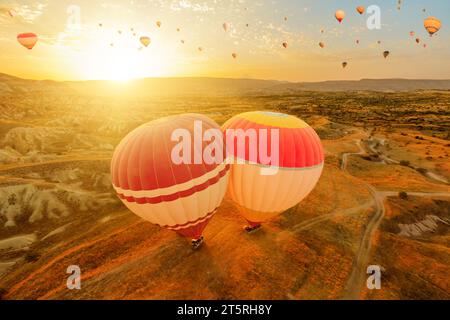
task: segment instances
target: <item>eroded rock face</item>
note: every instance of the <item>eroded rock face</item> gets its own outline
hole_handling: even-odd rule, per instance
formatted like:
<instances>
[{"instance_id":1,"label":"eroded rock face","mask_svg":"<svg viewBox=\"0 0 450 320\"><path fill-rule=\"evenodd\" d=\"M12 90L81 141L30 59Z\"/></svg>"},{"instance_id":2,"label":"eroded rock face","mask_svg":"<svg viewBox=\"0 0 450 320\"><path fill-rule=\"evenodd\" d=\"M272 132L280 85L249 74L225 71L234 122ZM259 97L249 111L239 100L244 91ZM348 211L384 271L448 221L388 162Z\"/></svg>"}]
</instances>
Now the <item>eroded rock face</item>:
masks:
<instances>
[{"instance_id":1,"label":"eroded rock face","mask_svg":"<svg viewBox=\"0 0 450 320\"><path fill-rule=\"evenodd\" d=\"M14 227L18 225L18 221L33 223L46 218L54 220L68 216L73 212L80 211L95 210L107 205L115 202L117 200L109 193L100 193L74 188L76 187L69 188L63 185L50 189L46 189L42 190L32 184L23 185L9 186L0 188L0 218L3 222L3 227Z\"/></svg>"},{"instance_id":2,"label":"eroded rock face","mask_svg":"<svg viewBox=\"0 0 450 320\"><path fill-rule=\"evenodd\" d=\"M415 237L420 236L424 233L429 232L434 232L438 227L440 223L443 224L450 225L450 223L447 219L443 219L437 216L433 215L427 215L424 219L415 223L411 224L399 224L400 231L399 235L409 237Z\"/></svg>"}]
</instances>

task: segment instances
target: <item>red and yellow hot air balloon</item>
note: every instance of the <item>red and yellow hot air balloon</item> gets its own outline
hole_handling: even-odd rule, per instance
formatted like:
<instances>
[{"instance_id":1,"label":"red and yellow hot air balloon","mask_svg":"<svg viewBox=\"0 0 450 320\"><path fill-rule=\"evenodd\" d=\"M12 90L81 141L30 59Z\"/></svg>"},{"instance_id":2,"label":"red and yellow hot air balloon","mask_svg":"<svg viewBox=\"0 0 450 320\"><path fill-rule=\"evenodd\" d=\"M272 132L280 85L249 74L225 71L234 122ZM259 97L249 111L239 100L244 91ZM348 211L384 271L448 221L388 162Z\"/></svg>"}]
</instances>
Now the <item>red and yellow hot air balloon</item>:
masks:
<instances>
[{"instance_id":1,"label":"red and yellow hot air balloon","mask_svg":"<svg viewBox=\"0 0 450 320\"><path fill-rule=\"evenodd\" d=\"M224 156L223 134L219 126L212 120L205 116L197 114L183 114L164 118L150 122L139 127L131 132L119 143L114 152L111 164L112 184L122 202L135 214L150 222L177 232L183 236L191 238L194 249L203 241L202 232L222 201L227 188L230 165L225 163ZM211 142L204 142L208 139L197 138L199 130L206 136L206 132L210 131L215 134L210 136L221 142L218 148L211 148ZM210 158L204 157L206 152ZM189 146L184 150L182 146Z\"/></svg>"},{"instance_id":2,"label":"red and yellow hot air balloon","mask_svg":"<svg viewBox=\"0 0 450 320\"><path fill-rule=\"evenodd\" d=\"M30 50L34 47L38 40L38 36L36 34L32 33L22 33L17 36L17 39L20 44L26 48Z\"/></svg>"},{"instance_id":3,"label":"red and yellow hot air balloon","mask_svg":"<svg viewBox=\"0 0 450 320\"><path fill-rule=\"evenodd\" d=\"M437 32L440 30L442 24L440 20L435 17L428 17L428 18L424 20L424 26L428 33L432 36Z\"/></svg>"},{"instance_id":4,"label":"red and yellow hot air balloon","mask_svg":"<svg viewBox=\"0 0 450 320\"><path fill-rule=\"evenodd\" d=\"M362 15L365 11L365 7L363 6L358 6L356 9L359 14Z\"/></svg>"},{"instance_id":5,"label":"red and yellow hot air balloon","mask_svg":"<svg viewBox=\"0 0 450 320\"><path fill-rule=\"evenodd\" d=\"M280 113L256 111L240 114L227 121L222 127L226 136L227 146L227 156L232 160L230 179L228 190L231 198L237 205L241 214L249 223L248 231L258 228L260 224L276 216L299 203L313 190L321 175L324 164L324 155L320 139L314 130L308 124L296 117Z\"/></svg>"},{"instance_id":6,"label":"red and yellow hot air balloon","mask_svg":"<svg viewBox=\"0 0 450 320\"><path fill-rule=\"evenodd\" d=\"M344 19L346 14L345 15L345 11L341 10L337 10L335 13L335 18L340 22L338 23L342 23L343 19Z\"/></svg>"}]
</instances>

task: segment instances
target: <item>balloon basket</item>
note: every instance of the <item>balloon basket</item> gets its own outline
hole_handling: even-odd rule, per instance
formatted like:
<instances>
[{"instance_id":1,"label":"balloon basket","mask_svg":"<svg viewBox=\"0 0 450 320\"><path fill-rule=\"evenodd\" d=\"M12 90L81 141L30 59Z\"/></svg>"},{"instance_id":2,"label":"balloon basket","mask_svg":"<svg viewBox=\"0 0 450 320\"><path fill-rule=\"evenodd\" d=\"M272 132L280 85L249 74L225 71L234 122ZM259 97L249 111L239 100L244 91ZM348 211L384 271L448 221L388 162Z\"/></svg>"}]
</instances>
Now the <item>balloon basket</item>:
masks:
<instances>
[{"instance_id":1,"label":"balloon basket","mask_svg":"<svg viewBox=\"0 0 450 320\"><path fill-rule=\"evenodd\" d=\"M199 248L203 243L204 242L204 238L202 235L200 238L196 239L192 239L191 243L193 251L194 250L195 250Z\"/></svg>"},{"instance_id":2,"label":"balloon basket","mask_svg":"<svg viewBox=\"0 0 450 320\"><path fill-rule=\"evenodd\" d=\"M252 233L260 229L261 228L261 224L251 224L249 225L244 227L244 230L248 233Z\"/></svg>"}]
</instances>

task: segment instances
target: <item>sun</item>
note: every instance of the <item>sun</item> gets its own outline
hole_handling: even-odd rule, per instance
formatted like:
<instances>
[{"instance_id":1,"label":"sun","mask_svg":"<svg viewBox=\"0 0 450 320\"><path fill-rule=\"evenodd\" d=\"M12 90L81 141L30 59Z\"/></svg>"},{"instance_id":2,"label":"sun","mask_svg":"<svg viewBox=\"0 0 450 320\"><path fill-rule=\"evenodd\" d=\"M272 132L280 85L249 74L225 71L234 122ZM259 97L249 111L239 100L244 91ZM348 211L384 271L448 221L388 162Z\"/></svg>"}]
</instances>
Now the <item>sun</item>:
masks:
<instances>
[{"instance_id":1,"label":"sun","mask_svg":"<svg viewBox=\"0 0 450 320\"><path fill-rule=\"evenodd\" d=\"M165 51L152 46L146 47L141 46L137 40L133 38L127 38L120 41L111 42L100 47L96 44L93 44L81 61L82 76L86 79L105 80L111 80L121 82L126 82L133 79L148 77L154 77L167 76L168 68L170 64L170 55Z\"/></svg>"}]
</instances>

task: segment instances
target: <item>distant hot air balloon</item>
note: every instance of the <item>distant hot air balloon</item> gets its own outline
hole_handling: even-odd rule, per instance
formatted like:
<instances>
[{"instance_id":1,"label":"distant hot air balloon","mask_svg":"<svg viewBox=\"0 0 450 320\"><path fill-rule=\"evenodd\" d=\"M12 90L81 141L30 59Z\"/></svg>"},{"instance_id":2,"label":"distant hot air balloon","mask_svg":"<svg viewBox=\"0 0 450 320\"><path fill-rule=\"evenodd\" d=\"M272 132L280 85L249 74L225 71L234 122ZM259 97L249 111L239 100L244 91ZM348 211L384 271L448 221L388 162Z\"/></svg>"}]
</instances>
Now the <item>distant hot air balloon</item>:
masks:
<instances>
[{"instance_id":1,"label":"distant hot air balloon","mask_svg":"<svg viewBox=\"0 0 450 320\"><path fill-rule=\"evenodd\" d=\"M232 56L235 60L237 58L237 54L236 53L232 53Z\"/></svg>"},{"instance_id":2,"label":"distant hot air balloon","mask_svg":"<svg viewBox=\"0 0 450 320\"><path fill-rule=\"evenodd\" d=\"M358 6L356 9L358 13L362 15L365 11L365 7L363 6Z\"/></svg>"},{"instance_id":3,"label":"distant hot air balloon","mask_svg":"<svg viewBox=\"0 0 450 320\"><path fill-rule=\"evenodd\" d=\"M322 48L326 47L324 46L326 45L322 42L319 42L319 46Z\"/></svg>"},{"instance_id":4,"label":"distant hot air balloon","mask_svg":"<svg viewBox=\"0 0 450 320\"><path fill-rule=\"evenodd\" d=\"M288 43L287 42L283 42L282 44L284 48L287 48L288 47Z\"/></svg>"},{"instance_id":5,"label":"distant hot air balloon","mask_svg":"<svg viewBox=\"0 0 450 320\"><path fill-rule=\"evenodd\" d=\"M381 41L379 40L378 39L377 44L381 44Z\"/></svg>"},{"instance_id":6,"label":"distant hot air balloon","mask_svg":"<svg viewBox=\"0 0 450 320\"><path fill-rule=\"evenodd\" d=\"M323 34L324 33L324 29L321 29L321 33Z\"/></svg>"},{"instance_id":7,"label":"distant hot air balloon","mask_svg":"<svg viewBox=\"0 0 450 320\"><path fill-rule=\"evenodd\" d=\"M249 27L249 24L247 22L246 27Z\"/></svg>"},{"instance_id":8,"label":"distant hot air balloon","mask_svg":"<svg viewBox=\"0 0 450 320\"><path fill-rule=\"evenodd\" d=\"M151 43L151 39L150 38L146 36L142 36L141 38L140 36L140 42L146 47Z\"/></svg>"},{"instance_id":9,"label":"distant hot air balloon","mask_svg":"<svg viewBox=\"0 0 450 320\"><path fill-rule=\"evenodd\" d=\"M161 21L157 21L156 23L157 27L161 27L162 24Z\"/></svg>"},{"instance_id":10,"label":"distant hot air balloon","mask_svg":"<svg viewBox=\"0 0 450 320\"><path fill-rule=\"evenodd\" d=\"M427 44L423 44L423 47L426 48L427 46Z\"/></svg>"},{"instance_id":11,"label":"distant hot air balloon","mask_svg":"<svg viewBox=\"0 0 450 320\"><path fill-rule=\"evenodd\" d=\"M440 20L435 17L428 17L428 18L424 20L424 26L430 35L431 36L432 36L437 32L440 30L442 24Z\"/></svg>"},{"instance_id":12,"label":"distant hot air balloon","mask_svg":"<svg viewBox=\"0 0 450 320\"><path fill-rule=\"evenodd\" d=\"M23 46L28 49L30 50L34 47L38 40L38 36L36 34L32 33L22 33L17 36L17 38L18 42Z\"/></svg>"},{"instance_id":13,"label":"distant hot air balloon","mask_svg":"<svg viewBox=\"0 0 450 320\"><path fill-rule=\"evenodd\" d=\"M98 26L101 27L104 25L101 23L99 23Z\"/></svg>"},{"instance_id":14,"label":"distant hot air balloon","mask_svg":"<svg viewBox=\"0 0 450 320\"><path fill-rule=\"evenodd\" d=\"M360 40L356 40L356 44L359 44L360 42Z\"/></svg>"},{"instance_id":15,"label":"distant hot air balloon","mask_svg":"<svg viewBox=\"0 0 450 320\"><path fill-rule=\"evenodd\" d=\"M222 26L224 30L226 33L230 28L230 24L226 22L225 23L224 22Z\"/></svg>"},{"instance_id":16,"label":"distant hot air balloon","mask_svg":"<svg viewBox=\"0 0 450 320\"><path fill-rule=\"evenodd\" d=\"M412 37L414 37L415 33L414 31L410 31L409 35Z\"/></svg>"},{"instance_id":17,"label":"distant hot air balloon","mask_svg":"<svg viewBox=\"0 0 450 320\"><path fill-rule=\"evenodd\" d=\"M203 50L203 48L202 47L198 47L198 49L201 53Z\"/></svg>"},{"instance_id":18,"label":"distant hot air balloon","mask_svg":"<svg viewBox=\"0 0 450 320\"><path fill-rule=\"evenodd\" d=\"M180 41L183 45L185 42L184 40L180 40Z\"/></svg>"},{"instance_id":19,"label":"distant hot air balloon","mask_svg":"<svg viewBox=\"0 0 450 320\"><path fill-rule=\"evenodd\" d=\"M390 54L390 52L388 51L384 51L383 54L384 58L387 58Z\"/></svg>"},{"instance_id":20,"label":"distant hot air balloon","mask_svg":"<svg viewBox=\"0 0 450 320\"><path fill-rule=\"evenodd\" d=\"M343 68L346 68L348 64L347 62L343 62L342 65Z\"/></svg>"},{"instance_id":21,"label":"distant hot air balloon","mask_svg":"<svg viewBox=\"0 0 450 320\"><path fill-rule=\"evenodd\" d=\"M337 10L335 13L335 17L339 22L340 23L342 22L345 17L346 14L345 13L343 10Z\"/></svg>"},{"instance_id":22,"label":"distant hot air balloon","mask_svg":"<svg viewBox=\"0 0 450 320\"><path fill-rule=\"evenodd\" d=\"M313 128L297 117L280 113L256 111L237 115L226 122L222 127L227 138L227 157L234 160L231 166L230 181L228 189L228 193L237 206L242 216L248 221L249 225L245 230L250 231L260 227L261 223L267 221L299 203L313 190L321 175L324 164L324 154L320 139ZM256 130L255 138L246 139L244 134L248 130ZM275 158L269 159L265 158L269 154L278 154L278 162ZM243 138L238 134L239 130L244 130ZM263 145L267 145L267 150L263 150ZM263 170L268 170L264 175ZM242 147L242 141L246 141Z\"/></svg>"},{"instance_id":23,"label":"distant hot air balloon","mask_svg":"<svg viewBox=\"0 0 450 320\"><path fill-rule=\"evenodd\" d=\"M418 45L420 43L420 39L419 38L415 38L417 39L415 40Z\"/></svg>"},{"instance_id":24,"label":"distant hot air balloon","mask_svg":"<svg viewBox=\"0 0 450 320\"><path fill-rule=\"evenodd\" d=\"M180 32L180 28L177 28L177 32Z\"/></svg>"},{"instance_id":25,"label":"distant hot air balloon","mask_svg":"<svg viewBox=\"0 0 450 320\"><path fill-rule=\"evenodd\" d=\"M203 230L218 208L226 192L230 165L225 162L223 140L223 135L218 125L208 117L198 114L183 114L159 119L145 124L132 131L119 143L114 152L111 163L111 177L113 186L118 196L128 209L145 220L176 232L191 239L194 248L201 244ZM201 138L200 142L197 141L197 129L206 135L207 130L214 133L213 139L222 139L222 145L212 143ZM178 140L174 140L173 135L176 130L182 130L188 134L178 136Z\"/></svg>"},{"instance_id":26,"label":"distant hot air balloon","mask_svg":"<svg viewBox=\"0 0 450 320\"><path fill-rule=\"evenodd\" d=\"M286 17L284 17L284 21L287 21L289 19Z\"/></svg>"}]
</instances>

